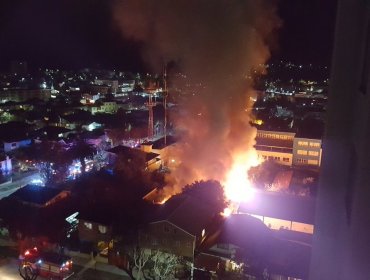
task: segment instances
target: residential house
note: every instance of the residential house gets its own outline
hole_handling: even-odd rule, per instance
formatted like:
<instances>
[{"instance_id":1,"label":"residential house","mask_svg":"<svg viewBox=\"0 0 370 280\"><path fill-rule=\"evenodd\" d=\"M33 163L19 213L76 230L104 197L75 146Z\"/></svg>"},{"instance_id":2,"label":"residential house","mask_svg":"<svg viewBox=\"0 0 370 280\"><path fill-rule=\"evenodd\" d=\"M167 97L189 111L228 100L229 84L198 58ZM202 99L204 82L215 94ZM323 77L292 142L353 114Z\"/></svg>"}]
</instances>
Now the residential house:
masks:
<instances>
[{"instance_id":1,"label":"residential house","mask_svg":"<svg viewBox=\"0 0 370 280\"><path fill-rule=\"evenodd\" d=\"M176 158L175 159L175 155L174 151L177 147L176 145L176 141L175 137L171 136L167 136L165 141L164 137L161 138L154 141L143 143L141 144L140 149L146 152L150 152L154 153L159 154L159 158L161 159L163 165L169 167L176 167L177 165L180 161L180 159Z\"/></svg>"},{"instance_id":2,"label":"residential house","mask_svg":"<svg viewBox=\"0 0 370 280\"><path fill-rule=\"evenodd\" d=\"M139 247L162 251L183 257L192 263L194 260L194 254L197 247L205 238L214 219L218 217L220 210L216 205L208 204L196 197L188 195L183 194L174 196L162 205L158 205L152 221L140 230L139 235Z\"/></svg>"},{"instance_id":3,"label":"residential house","mask_svg":"<svg viewBox=\"0 0 370 280\"><path fill-rule=\"evenodd\" d=\"M136 161L137 162L141 160L142 160L147 170L152 171L157 170L161 165L161 159L160 159L158 154L149 152L151 153L144 152L138 149L126 147L126 146L119 145L106 151L106 152L108 156L108 160L109 164L113 165L115 162L118 156L121 156L126 159L127 163L128 164L132 164Z\"/></svg>"},{"instance_id":4,"label":"residential house","mask_svg":"<svg viewBox=\"0 0 370 280\"><path fill-rule=\"evenodd\" d=\"M73 130L68 129L63 127L51 126L46 126L34 132L34 138L37 139L44 139L54 141L60 140L62 138L66 138L71 134L73 134Z\"/></svg>"},{"instance_id":5,"label":"residential house","mask_svg":"<svg viewBox=\"0 0 370 280\"><path fill-rule=\"evenodd\" d=\"M13 150L30 145L31 143L31 139L30 134L31 130L31 126L27 124L19 122L9 122L4 124L0 124L0 140L3 144L3 152L10 152Z\"/></svg>"},{"instance_id":6,"label":"residential house","mask_svg":"<svg viewBox=\"0 0 370 280\"><path fill-rule=\"evenodd\" d=\"M78 222L78 234L80 242L80 251L89 253L95 251L107 258L108 250L108 246L112 239L112 231L111 218L114 213L107 213L98 209L94 210L89 209L92 211L81 213L77 216ZM106 258L106 262L108 261Z\"/></svg>"},{"instance_id":7,"label":"residential house","mask_svg":"<svg viewBox=\"0 0 370 280\"><path fill-rule=\"evenodd\" d=\"M9 156L1 155L0 156L0 173L5 174L11 172L12 168L12 162Z\"/></svg>"},{"instance_id":8,"label":"residential house","mask_svg":"<svg viewBox=\"0 0 370 280\"><path fill-rule=\"evenodd\" d=\"M19 148L24 147L30 146L32 142L30 138L26 137L22 138L17 137L13 137L13 138L10 137L3 141L4 152L10 152Z\"/></svg>"}]
</instances>

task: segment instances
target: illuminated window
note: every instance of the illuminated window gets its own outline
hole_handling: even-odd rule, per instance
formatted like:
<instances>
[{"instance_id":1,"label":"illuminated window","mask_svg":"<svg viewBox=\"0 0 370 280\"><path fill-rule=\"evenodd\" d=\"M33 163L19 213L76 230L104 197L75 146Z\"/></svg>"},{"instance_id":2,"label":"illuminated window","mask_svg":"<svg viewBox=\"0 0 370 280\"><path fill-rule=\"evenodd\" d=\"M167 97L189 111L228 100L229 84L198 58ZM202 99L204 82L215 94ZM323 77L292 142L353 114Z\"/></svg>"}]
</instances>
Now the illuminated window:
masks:
<instances>
[{"instance_id":1,"label":"illuminated window","mask_svg":"<svg viewBox=\"0 0 370 280\"><path fill-rule=\"evenodd\" d=\"M308 146L308 142L306 141L298 141L298 145L301 146Z\"/></svg>"},{"instance_id":2,"label":"illuminated window","mask_svg":"<svg viewBox=\"0 0 370 280\"><path fill-rule=\"evenodd\" d=\"M300 155L307 155L307 150L297 150L297 154Z\"/></svg>"},{"instance_id":3,"label":"illuminated window","mask_svg":"<svg viewBox=\"0 0 370 280\"><path fill-rule=\"evenodd\" d=\"M87 228L91 230L92 228L92 223L85 222L84 224L86 228Z\"/></svg>"},{"instance_id":4,"label":"illuminated window","mask_svg":"<svg viewBox=\"0 0 370 280\"><path fill-rule=\"evenodd\" d=\"M99 225L98 228L100 233L105 234L107 231L107 227L102 225Z\"/></svg>"},{"instance_id":5,"label":"illuminated window","mask_svg":"<svg viewBox=\"0 0 370 280\"><path fill-rule=\"evenodd\" d=\"M309 151L309 153L307 153L311 156L318 156L319 154L319 152L317 151Z\"/></svg>"},{"instance_id":6,"label":"illuminated window","mask_svg":"<svg viewBox=\"0 0 370 280\"><path fill-rule=\"evenodd\" d=\"M320 143L315 142L311 142L309 143L310 147L314 147L319 148L320 147Z\"/></svg>"},{"instance_id":7,"label":"illuminated window","mask_svg":"<svg viewBox=\"0 0 370 280\"><path fill-rule=\"evenodd\" d=\"M307 164L308 160L307 162L307 159L298 158L297 161L298 163Z\"/></svg>"},{"instance_id":8,"label":"illuminated window","mask_svg":"<svg viewBox=\"0 0 370 280\"><path fill-rule=\"evenodd\" d=\"M283 158L283 162L290 162L289 158Z\"/></svg>"},{"instance_id":9,"label":"illuminated window","mask_svg":"<svg viewBox=\"0 0 370 280\"><path fill-rule=\"evenodd\" d=\"M308 164L311 165L318 165L318 160L308 160Z\"/></svg>"}]
</instances>

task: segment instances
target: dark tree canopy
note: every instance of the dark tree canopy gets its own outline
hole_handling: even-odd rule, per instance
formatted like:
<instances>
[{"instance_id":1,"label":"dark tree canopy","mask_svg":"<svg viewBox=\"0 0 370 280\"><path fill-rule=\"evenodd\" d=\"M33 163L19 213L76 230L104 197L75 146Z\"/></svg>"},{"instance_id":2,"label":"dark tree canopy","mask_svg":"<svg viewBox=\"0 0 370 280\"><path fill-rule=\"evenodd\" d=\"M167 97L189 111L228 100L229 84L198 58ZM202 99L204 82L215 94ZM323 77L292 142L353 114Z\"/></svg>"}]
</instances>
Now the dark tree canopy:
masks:
<instances>
[{"instance_id":1,"label":"dark tree canopy","mask_svg":"<svg viewBox=\"0 0 370 280\"><path fill-rule=\"evenodd\" d=\"M206 181L197 181L189 185L186 185L183 190L183 193L191 196L196 197L208 203L220 204L220 206L224 207L228 206L226 204L226 200L223 187L221 185L218 181L212 180L208 180Z\"/></svg>"}]
</instances>

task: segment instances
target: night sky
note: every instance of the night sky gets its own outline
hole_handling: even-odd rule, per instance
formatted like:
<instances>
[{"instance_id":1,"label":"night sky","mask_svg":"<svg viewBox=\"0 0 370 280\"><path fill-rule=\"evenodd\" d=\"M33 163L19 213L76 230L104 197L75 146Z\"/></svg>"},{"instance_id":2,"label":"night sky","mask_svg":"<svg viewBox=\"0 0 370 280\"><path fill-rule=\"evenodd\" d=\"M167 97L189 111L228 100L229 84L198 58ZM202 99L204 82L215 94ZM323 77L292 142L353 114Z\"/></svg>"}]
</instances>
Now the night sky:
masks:
<instances>
[{"instance_id":1,"label":"night sky","mask_svg":"<svg viewBox=\"0 0 370 280\"><path fill-rule=\"evenodd\" d=\"M59 67L69 69L87 67L99 67L138 71L143 70L144 63L140 59L140 45L122 38L121 33L112 22L111 5L114 0L32 0L1 0L0 5L0 70L8 70L10 60L26 60L32 67ZM298 0L280 0L278 10L280 16L283 22L277 45L273 52L273 59L285 59L300 63L310 63L329 64L332 46L336 6L336 0L312 0L308 1Z\"/></svg>"}]
</instances>

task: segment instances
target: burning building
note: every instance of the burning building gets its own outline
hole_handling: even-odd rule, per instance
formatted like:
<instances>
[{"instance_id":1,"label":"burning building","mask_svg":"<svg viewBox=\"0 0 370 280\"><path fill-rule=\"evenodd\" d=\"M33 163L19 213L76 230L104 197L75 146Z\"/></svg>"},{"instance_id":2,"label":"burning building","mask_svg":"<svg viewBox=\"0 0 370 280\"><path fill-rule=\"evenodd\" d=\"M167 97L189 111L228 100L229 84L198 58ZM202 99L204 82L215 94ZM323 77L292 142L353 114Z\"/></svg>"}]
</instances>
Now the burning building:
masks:
<instances>
[{"instance_id":1,"label":"burning building","mask_svg":"<svg viewBox=\"0 0 370 280\"><path fill-rule=\"evenodd\" d=\"M186 99L181 102L180 114L171 116L181 136L176 149L171 152L181 161L167 177L167 185L163 190L168 197L181 191L182 187L197 180L213 179L222 182L225 187L225 193L229 200L239 200L250 195L250 186L247 176L247 170L258 163L257 154L253 147L256 131L249 124L253 92L253 76L264 72L263 65L269 56L269 44L277 27L281 24L275 12L275 6L269 1L229 1L217 0L210 5L209 1L162 1L158 3L142 0L118 2L114 7L115 22L124 36L143 43L143 58L155 69L166 61L173 61L186 76L188 85L197 85L197 91L187 95ZM176 85L176 78L172 82Z\"/></svg>"}]
</instances>

